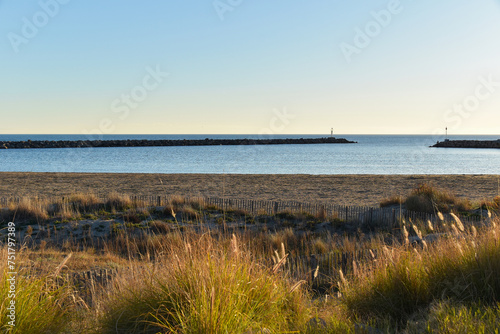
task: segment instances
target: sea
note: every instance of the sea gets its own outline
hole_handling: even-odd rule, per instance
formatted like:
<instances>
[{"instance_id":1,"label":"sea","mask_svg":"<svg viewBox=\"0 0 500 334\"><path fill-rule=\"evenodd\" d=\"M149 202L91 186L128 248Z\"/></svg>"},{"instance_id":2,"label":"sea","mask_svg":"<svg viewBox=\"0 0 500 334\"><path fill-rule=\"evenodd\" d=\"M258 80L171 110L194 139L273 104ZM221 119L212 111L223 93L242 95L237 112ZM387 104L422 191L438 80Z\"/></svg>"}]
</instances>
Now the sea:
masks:
<instances>
[{"instance_id":1,"label":"sea","mask_svg":"<svg viewBox=\"0 0 500 334\"><path fill-rule=\"evenodd\" d=\"M500 174L500 149L490 149L430 148L437 141L443 141L445 136L419 135L335 135L335 137L356 141L356 144L314 144L302 145L296 144L243 146L134 147L99 148L15 149L0 150L0 172L64 172L87 173L187 173L234 174L435 174ZM272 136L252 135L107 135L97 138L84 135L0 135L0 141L53 140L77 140L100 139L104 140L143 139L179 139L296 138L309 138L326 137L318 135L276 135ZM498 140L500 136L456 136L447 136L451 140L467 139L472 140Z\"/></svg>"}]
</instances>

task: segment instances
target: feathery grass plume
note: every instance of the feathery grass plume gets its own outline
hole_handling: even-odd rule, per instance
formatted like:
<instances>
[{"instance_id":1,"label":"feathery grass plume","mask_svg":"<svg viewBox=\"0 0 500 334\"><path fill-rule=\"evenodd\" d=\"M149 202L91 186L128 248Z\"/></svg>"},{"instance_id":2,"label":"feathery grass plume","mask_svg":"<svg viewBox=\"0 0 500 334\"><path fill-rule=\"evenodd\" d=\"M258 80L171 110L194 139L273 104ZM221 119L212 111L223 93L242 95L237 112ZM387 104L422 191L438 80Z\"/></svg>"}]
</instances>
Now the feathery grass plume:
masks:
<instances>
[{"instance_id":1,"label":"feathery grass plume","mask_svg":"<svg viewBox=\"0 0 500 334\"><path fill-rule=\"evenodd\" d=\"M471 230L474 238L478 237L477 236L477 230L473 224L471 227Z\"/></svg>"},{"instance_id":2,"label":"feathery grass plume","mask_svg":"<svg viewBox=\"0 0 500 334\"><path fill-rule=\"evenodd\" d=\"M234 255L239 256L239 253L238 242L235 234L233 232L231 240L231 249Z\"/></svg>"},{"instance_id":3,"label":"feathery grass plume","mask_svg":"<svg viewBox=\"0 0 500 334\"><path fill-rule=\"evenodd\" d=\"M491 220L492 215L490 210L488 208L487 212L488 218L490 218Z\"/></svg>"},{"instance_id":4,"label":"feathery grass plume","mask_svg":"<svg viewBox=\"0 0 500 334\"><path fill-rule=\"evenodd\" d=\"M422 257L417 248L413 248L413 250L417 257L418 257L421 261Z\"/></svg>"},{"instance_id":5,"label":"feathery grass plume","mask_svg":"<svg viewBox=\"0 0 500 334\"><path fill-rule=\"evenodd\" d=\"M450 213L451 217L452 216L456 223L458 228L461 232L464 232L465 230L464 226L459 217L453 213Z\"/></svg>"},{"instance_id":6,"label":"feathery grass plume","mask_svg":"<svg viewBox=\"0 0 500 334\"><path fill-rule=\"evenodd\" d=\"M69 253L63 260L59 265L59 266L56 267L56 271L54 272L54 276L57 277L62 269L66 264L72 256L73 254L74 253Z\"/></svg>"},{"instance_id":7,"label":"feathery grass plume","mask_svg":"<svg viewBox=\"0 0 500 334\"><path fill-rule=\"evenodd\" d=\"M318 264L314 272L313 277L313 278L317 278L319 271L319 266Z\"/></svg>"},{"instance_id":8,"label":"feathery grass plume","mask_svg":"<svg viewBox=\"0 0 500 334\"><path fill-rule=\"evenodd\" d=\"M274 250L274 254L276 259L276 263L280 261L281 260L281 256L279 254L277 250Z\"/></svg>"},{"instance_id":9,"label":"feathery grass plume","mask_svg":"<svg viewBox=\"0 0 500 334\"><path fill-rule=\"evenodd\" d=\"M443 220L445 220L443 215L439 210L437 213L438 218L443 222L445 221Z\"/></svg>"},{"instance_id":10,"label":"feathery grass plume","mask_svg":"<svg viewBox=\"0 0 500 334\"><path fill-rule=\"evenodd\" d=\"M458 228L457 228L455 224L451 224L451 226L455 236L457 237L460 236L460 232Z\"/></svg>"},{"instance_id":11,"label":"feathery grass plume","mask_svg":"<svg viewBox=\"0 0 500 334\"><path fill-rule=\"evenodd\" d=\"M421 238L422 240L422 234L420 230L419 230L415 224L412 224L412 227L415 232L420 240Z\"/></svg>"},{"instance_id":12,"label":"feathery grass plume","mask_svg":"<svg viewBox=\"0 0 500 334\"><path fill-rule=\"evenodd\" d=\"M428 246L427 242L423 239L422 238L422 243L425 250L428 250Z\"/></svg>"},{"instance_id":13,"label":"feathery grass plume","mask_svg":"<svg viewBox=\"0 0 500 334\"><path fill-rule=\"evenodd\" d=\"M428 225L428 229L431 231L434 231L433 225L431 221L429 220L427 220Z\"/></svg>"},{"instance_id":14,"label":"feathery grass plume","mask_svg":"<svg viewBox=\"0 0 500 334\"><path fill-rule=\"evenodd\" d=\"M347 280L346 280L344 275L342 269L339 269L339 276L342 284L339 284L339 286L344 285L342 286L347 286L348 284Z\"/></svg>"},{"instance_id":15,"label":"feathery grass plume","mask_svg":"<svg viewBox=\"0 0 500 334\"><path fill-rule=\"evenodd\" d=\"M403 225L403 231L404 241L405 245L409 245L409 234L407 230L405 225Z\"/></svg>"},{"instance_id":16,"label":"feathery grass plume","mask_svg":"<svg viewBox=\"0 0 500 334\"><path fill-rule=\"evenodd\" d=\"M288 255L287 253L286 255L279 260L273 267L272 271L273 273L277 273L280 268L286 263L286 259Z\"/></svg>"},{"instance_id":17,"label":"feathery grass plume","mask_svg":"<svg viewBox=\"0 0 500 334\"><path fill-rule=\"evenodd\" d=\"M290 288L289 293L293 293L295 291L302 285L308 282L304 280L301 280L296 283Z\"/></svg>"},{"instance_id":18,"label":"feathery grass plume","mask_svg":"<svg viewBox=\"0 0 500 334\"><path fill-rule=\"evenodd\" d=\"M369 252L372 258L372 260L376 260L376 259L375 255L371 249L369 249Z\"/></svg>"}]
</instances>

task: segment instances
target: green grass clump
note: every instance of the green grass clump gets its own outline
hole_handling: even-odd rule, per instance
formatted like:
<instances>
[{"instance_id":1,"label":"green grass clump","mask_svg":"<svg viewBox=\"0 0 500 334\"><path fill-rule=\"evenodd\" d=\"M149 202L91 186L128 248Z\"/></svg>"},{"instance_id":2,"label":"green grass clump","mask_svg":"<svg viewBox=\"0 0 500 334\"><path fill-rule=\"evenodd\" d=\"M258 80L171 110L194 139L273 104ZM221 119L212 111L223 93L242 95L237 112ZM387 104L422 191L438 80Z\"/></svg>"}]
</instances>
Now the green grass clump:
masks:
<instances>
[{"instance_id":1,"label":"green grass clump","mask_svg":"<svg viewBox=\"0 0 500 334\"><path fill-rule=\"evenodd\" d=\"M72 292L67 285L56 284L53 276L44 275L42 276L36 276L32 273L28 273L18 268L14 271L18 272L15 283L15 326L11 327L9 323L12 319L7 317L10 313L9 307L11 299L9 295L11 294L10 281L8 281L12 276L8 274L9 271L6 265L0 265L0 273L1 277L0 290L0 314L1 322L0 331L8 333L28 333L32 334L43 333L60 333L66 327L70 312L72 308L71 299ZM0 253L3 259L7 259L7 250L5 247Z\"/></svg>"},{"instance_id":2,"label":"green grass clump","mask_svg":"<svg viewBox=\"0 0 500 334\"><path fill-rule=\"evenodd\" d=\"M446 191L437 188L429 184L421 184L411 191L409 195L404 198L400 196L394 196L385 199L380 202L380 207L386 207L394 205L404 205L407 210L417 212L433 213L440 212L463 212L472 210L472 203L467 199L458 198L458 197Z\"/></svg>"},{"instance_id":3,"label":"green grass clump","mask_svg":"<svg viewBox=\"0 0 500 334\"><path fill-rule=\"evenodd\" d=\"M290 282L276 273L252 260L248 253L242 252L239 244L234 236L230 246L223 247L209 237L202 237L198 240L186 241L182 247L172 247L159 266L149 272L135 273L133 283L125 276L105 304L107 309L102 320L103 333L156 333L160 331L187 333L243 333L251 329L267 328L273 332L288 330L304 320L307 306L300 288L294 290Z\"/></svg>"},{"instance_id":4,"label":"green grass clump","mask_svg":"<svg viewBox=\"0 0 500 334\"><path fill-rule=\"evenodd\" d=\"M496 303L500 299L500 241L498 237L500 230L494 226L482 235L474 237L465 233L449 240L443 240L435 245L429 245L427 250L418 250L402 246L391 249L385 248L385 254L379 261L375 268L367 268L355 277L340 284L344 295L343 303L351 314L364 318L375 317L381 319L388 317L400 323L404 323L414 314L427 307L432 303L443 300L454 300L458 302L467 302Z\"/></svg>"},{"instance_id":5,"label":"green grass clump","mask_svg":"<svg viewBox=\"0 0 500 334\"><path fill-rule=\"evenodd\" d=\"M411 192L409 196L405 199L404 203L407 209L411 211L419 212L434 213L438 211L441 212L448 212L452 211L459 212L471 210L471 205L469 201L464 199L460 199L448 192L436 188L428 184L421 184Z\"/></svg>"},{"instance_id":6,"label":"green grass clump","mask_svg":"<svg viewBox=\"0 0 500 334\"><path fill-rule=\"evenodd\" d=\"M430 310L425 328L425 333L456 334L460 334L477 333L481 334L492 333L498 333L500 326L500 304L494 305L485 305L477 303L471 305L455 304L447 302L441 302L436 305L433 305ZM423 333L423 330L418 331Z\"/></svg>"}]
</instances>

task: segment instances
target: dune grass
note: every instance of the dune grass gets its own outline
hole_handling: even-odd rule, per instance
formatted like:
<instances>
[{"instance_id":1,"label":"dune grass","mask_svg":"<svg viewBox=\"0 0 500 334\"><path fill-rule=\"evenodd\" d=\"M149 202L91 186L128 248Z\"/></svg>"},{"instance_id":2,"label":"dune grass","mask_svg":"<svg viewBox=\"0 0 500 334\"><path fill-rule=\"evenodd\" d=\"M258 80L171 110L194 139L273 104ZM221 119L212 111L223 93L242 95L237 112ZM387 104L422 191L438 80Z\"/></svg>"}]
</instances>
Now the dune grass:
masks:
<instances>
[{"instance_id":1,"label":"dune grass","mask_svg":"<svg viewBox=\"0 0 500 334\"><path fill-rule=\"evenodd\" d=\"M141 256L142 260L126 259L119 252L123 244L109 244L103 255L94 254L91 248L76 254L65 265L71 267L77 266L80 270L93 264L99 258L102 266L111 261L122 268L112 285L91 291L93 304L86 304L80 300L84 297L71 280L55 285L54 271L64 254L54 249L43 249L45 259L38 262L31 260L35 266L30 275L23 276L18 284L24 288L19 297L25 306L24 310L19 309L18 317L34 319L16 330L20 333L55 332L106 333L242 333L265 328L274 333L295 332L306 333L355 333L377 329L389 333L465 333L472 328L483 328L486 334L498 324L498 300L500 296L500 241L500 230L492 219L490 227L476 230L471 229L451 238L444 238L426 246L415 248L404 243L393 243L380 252L376 262L358 265L358 269L340 279L340 297L336 297L335 283L328 295L312 296L304 284L287 276L280 268L255 256L262 251L244 234L226 236L219 234L187 232L177 232L149 237L157 253ZM128 239L130 253L140 252L141 248L133 245L134 239ZM36 251L24 249L19 253L31 259ZM355 247L351 238L344 238L345 248ZM279 263L284 251L279 250L279 256L273 263ZM292 238L292 231L287 231L288 238ZM374 241L365 241L372 247Z\"/></svg>"},{"instance_id":2,"label":"dune grass","mask_svg":"<svg viewBox=\"0 0 500 334\"><path fill-rule=\"evenodd\" d=\"M406 209L410 211L430 213L431 214L438 212L462 212L471 210L473 206L470 200L464 198L460 198L449 192L426 183L419 185L406 196L393 196L381 201L380 206L383 207L394 205L404 205Z\"/></svg>"},{"instance_id":3,"label":"dune grass","mask_svg":"<svg viewBox=\"0 0 500 334\"><path fill-rule=\"evenodd\" d=\"M54 333L63 331L67 324L66 322L69 318L69 314L75 305L73 291L68 283L62 279L57 277L56 268L50 268L55 271L50 272L38 273L32 272L28 269L17 266L14 271L17 275L11 275L6 265L7 261L0 261L1 286L0 291L0 315L2 325L0 331L8 333ZM12 290L15 294L15 309L14 313L15 319L7 317L11 315L10 304ZM7 249L0 249L1 259L7 259ZM14 320L15 326L10 326L9 322ZM13 277L17 278L14 281L8 280ZM9 286L14 282L13 289Z\"/></svg>"},{"instance_id":4,"label":"dune grass","mask_svg":"<svg viewBox=\"0 0 500 334\"><path fill-rule=\"evenodd\" d=\"M389 319L403 325L417 313L437 302L453 301L457 303L482 303L486 305L495 305L500 299L500 231L494 222L490 227L477 236L475 230L470 233L460 231L455 236L421 248L415 248L404 245L391 248L386 247L384 255L374 267L367 267L359 271L357 275L340 283L340 289L343 295L342 301L349 313L362 319Z\"/></svg>"},{"instance_id":5,"label":"dune grass","mask_svg":"<svg viewBox=\"0 0 500 334\"><path fill-rule=\"evenodd\" d=\"M362 333L377 330L387 333L467 333L474 329L478 332L490 333L499 326L500 278L500 230L495 213L488 212L483 223L476 226L464 225L456 215L446 215L440 223L413 222L391 232L365 234L361 231L341 235L329 232L315 233L287 227L276 231L243 229L232 233L206 228L178 228L191 211L200 214L202 201L188 201L179 196L166 203L179 221L175 224L159 220L151 221L151 231L133 235L131 229L94 244L76 243L70 240L60 245L44 243L25 245L19 250L18 317L23 319L15 329L19 333L256 333L265 329L273 333ZM283 267L286 257L335 252L354 252L362 249L377 250L378 255L368 262L355 262L355 269L331 278L332 285L329 291L319 293L310 291L306 283L284 271ZM83 196L76 196L59 206L50 208L54 203L25 203L25 210L29 212L46 208L48 216L65 208L84 215L107 207L124 216L131 225L137 217L149 214L141 209L141 204L116 196L111 203ZM110 285L102 286L96 283L84 289L66 276L72 271L82 271L95 268L120 268ZM420 235L437 231L441 234L432 242L410 243L409 234ZM2 301L6 300L5 263L0 263L3 285L0 295ZM3 319L6 311L4 301L0 309ZM494 205L494 200L488 203L488 208ZM20 211L21 206L9 209ZM4 246L1 256L6 258ZM69 251L75 253L68 259Z\"/></svg>"},{"instance_id":6,"label":"dune grass","mask_svg":"<svg viewBox=\"0 0 500 334\"><path fill-rule=\"evenodd\" d=\"M248 330L266 328L274 332L290 329L304 321L307 311L304 293L299 287L294 290L292 284L272 270L253 261L244 247L234 235L229 249L222 248L209 235L197 239L185 241L183 247L170 247L154 269L130 273L118 279L115 291L107 297L103 306L105 310L102 319L102 333L155 333L162 331L184 333L243 333Z\"/></svg>"}]
</instances>

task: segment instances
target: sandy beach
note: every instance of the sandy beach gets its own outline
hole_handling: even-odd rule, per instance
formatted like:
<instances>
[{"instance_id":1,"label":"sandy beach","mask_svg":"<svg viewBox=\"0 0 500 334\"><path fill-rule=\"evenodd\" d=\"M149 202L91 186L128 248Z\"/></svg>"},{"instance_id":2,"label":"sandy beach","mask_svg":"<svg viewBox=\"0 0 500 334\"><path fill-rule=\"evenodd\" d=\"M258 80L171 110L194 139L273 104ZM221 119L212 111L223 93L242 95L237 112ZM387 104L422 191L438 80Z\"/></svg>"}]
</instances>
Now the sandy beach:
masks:
<instances>
[{"instance_id":1,"label":"sandy beach","mask_svg":"<svg viewBox=\"0 0 500 334\"><path fill-rule=\"evenodd\" d=\"M173 195L238 198L244 199L287 200L306 202L329 202L337 204L378 206L381 200L392 195L404 195L421 183L429 183L460 196L476 200L497 196L500 176L496 175L252 175L230 174L162 174L60 173L33 173L1 172L0 177L0 197L25 196L64 196L80 192L92 192L98 194L105 194L115 191L119 193L143 195Z\"/></svg>"}]
</instances>

